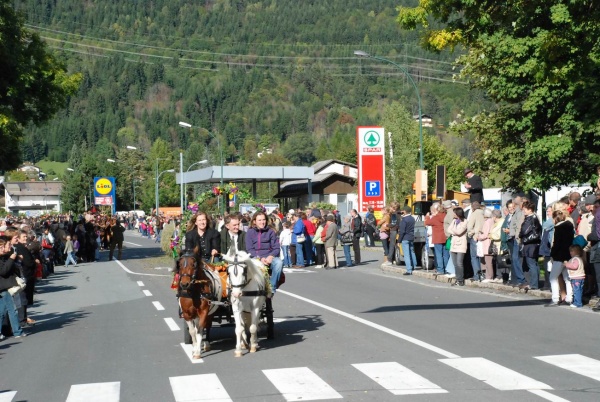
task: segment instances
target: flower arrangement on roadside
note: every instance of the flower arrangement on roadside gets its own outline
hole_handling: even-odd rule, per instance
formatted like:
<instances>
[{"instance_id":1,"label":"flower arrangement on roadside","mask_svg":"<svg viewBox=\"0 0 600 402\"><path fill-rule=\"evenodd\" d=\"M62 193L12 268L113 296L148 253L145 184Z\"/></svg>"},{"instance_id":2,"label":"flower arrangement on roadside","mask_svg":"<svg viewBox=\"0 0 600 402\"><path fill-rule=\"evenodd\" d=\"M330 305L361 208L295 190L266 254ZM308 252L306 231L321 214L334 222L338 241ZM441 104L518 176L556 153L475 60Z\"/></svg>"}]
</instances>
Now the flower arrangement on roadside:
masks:
<instances>
[{"instance_id":1,"label":"flower arrangement on roadside","mask_svg":"<svg viewBox=\"0 0 600 402\"><path fill-rule=\"evenodd\" d=\"M177 259L178 257L178 252L177 250L179 246L179 236L175 236L171 241L170 248L172 252L173 259Z\"/></svg>"}]
</instances>

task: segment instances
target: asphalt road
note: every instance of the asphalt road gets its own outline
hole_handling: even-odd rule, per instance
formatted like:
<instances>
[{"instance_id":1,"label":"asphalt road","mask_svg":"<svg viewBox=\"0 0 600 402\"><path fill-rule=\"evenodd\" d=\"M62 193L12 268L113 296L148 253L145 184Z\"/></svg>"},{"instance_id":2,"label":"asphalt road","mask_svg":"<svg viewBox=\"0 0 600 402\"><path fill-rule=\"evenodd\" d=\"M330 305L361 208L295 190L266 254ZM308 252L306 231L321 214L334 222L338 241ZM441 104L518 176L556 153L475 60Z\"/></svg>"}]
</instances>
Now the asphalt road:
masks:
<instances>
[{"instance_id":1,"label":"asphalt road","mask_svg":"<svg viewBox=\"0 0 600 402\"><path fill-rule=\"evenodd\" d=\"M212 351L203 354L203 360L193 362L183 346L183 322L177 318L176 298L169 287L171 279L166 263L156 263L159 252L154 242L128 231L123 261L102 261L67 269L57 268L57 274L41 284L30 315L38 320L27 338L19 341L9 338L0 343L0 401L229 401L294 401L343 399L353 401L600 401L600 349L597 345L600 328L600 315L587 309L543 308L543 301L527 295L507 294L495 291L458 288L420 278L385 274L379 269L380 251L363 251L364 266L336 270L308 269L287 271L287 281L274 297L275 339L267 340L263 329L257 353L234 358L233 326L216 326L212 332Z\"/></svg>"}]
</instances>

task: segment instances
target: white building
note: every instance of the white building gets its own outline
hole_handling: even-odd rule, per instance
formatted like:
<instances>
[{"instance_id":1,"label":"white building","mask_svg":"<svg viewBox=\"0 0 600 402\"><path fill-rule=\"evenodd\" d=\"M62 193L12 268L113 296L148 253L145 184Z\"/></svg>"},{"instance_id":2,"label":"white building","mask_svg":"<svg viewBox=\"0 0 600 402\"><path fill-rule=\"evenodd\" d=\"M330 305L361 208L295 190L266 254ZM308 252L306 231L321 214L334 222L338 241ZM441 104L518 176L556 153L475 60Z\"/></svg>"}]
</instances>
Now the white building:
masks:
<instances>
[{"instance_id":1,"label":"white building","mask_svg":"<svg viewBox=\"0 0 600 402\"><path fill-rule=\"evenodd\" d=\"M358 209L358 201L357 186L358 170L356 165L338 160L331 159L315 163L312 167L314 170L314 178L310 181L312 188L312 198L309 199L308 180L297 180L282 182L280 186L280 192L273 197L283 199L282 210L291 209L304 208L311 202L322 202L333 204L343 217L349 213L351 209Z\"/></svg>"},{"instance_id":2,"label":"white building","mask_svg":"<svg viewBox=\"0 0 600 402\"><path fill-rule=\"evenodd\" d=\"M13 214L25 214L33 216L48 212L55 213L60 213L62 209L60 199L63 183L58 181L44 182L46 181L29 181L25 182L3 182L4 187L5 203L4 207L7 212Z\"/></svg>"}]
</instances>

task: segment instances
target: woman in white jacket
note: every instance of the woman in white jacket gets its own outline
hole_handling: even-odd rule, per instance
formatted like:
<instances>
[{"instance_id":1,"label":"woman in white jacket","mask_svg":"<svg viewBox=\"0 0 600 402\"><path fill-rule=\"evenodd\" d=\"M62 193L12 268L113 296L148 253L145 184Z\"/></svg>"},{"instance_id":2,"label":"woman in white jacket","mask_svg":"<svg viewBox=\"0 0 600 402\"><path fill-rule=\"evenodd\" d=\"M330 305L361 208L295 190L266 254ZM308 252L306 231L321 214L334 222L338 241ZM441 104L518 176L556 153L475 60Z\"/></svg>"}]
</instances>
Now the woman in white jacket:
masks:
<instances>
[{"instance_id":1,"label":"woman in white jacket","mask_svg":"<svg viewBox=\"0 0 600 402\"><path fill-rule=\"evenodd\" d=\"M461 208L455 208L454 211L456 217L450 225L447 232L452 236L450 253L456 272L456 282L452 285L464 286L464 266L463 262L467 249L468 242L467 235L467 222L464 215L464 210Z\"/></svg>"}]
</instances>

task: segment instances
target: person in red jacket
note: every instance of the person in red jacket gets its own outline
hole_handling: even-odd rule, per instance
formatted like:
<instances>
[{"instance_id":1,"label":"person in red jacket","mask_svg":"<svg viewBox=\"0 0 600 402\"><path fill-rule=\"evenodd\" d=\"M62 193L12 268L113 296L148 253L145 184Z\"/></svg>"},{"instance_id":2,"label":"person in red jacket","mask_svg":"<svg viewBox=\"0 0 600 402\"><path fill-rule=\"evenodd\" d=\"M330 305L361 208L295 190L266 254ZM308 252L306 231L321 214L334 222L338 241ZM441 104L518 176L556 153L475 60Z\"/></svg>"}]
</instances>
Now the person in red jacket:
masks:
<instances>
[{"instance_id":1,"label":"person in red jacket","mask_svg":"<svg viewBox=\"0 0 600 402\"><path fill-rule=\"evenodd\" d=\"M437 273L441 275L445 273L445 269L449 259L449 252L445 246L447 240L444 229L444 220L446 216L445 210L451 206L451 201L447 200L443 202L444 209L438 202L432 205L429 213L426 214L425 219L425 226L431 226L432 230L432 240L434 248L435 265Z\"/></svg>"}]
</instances>

